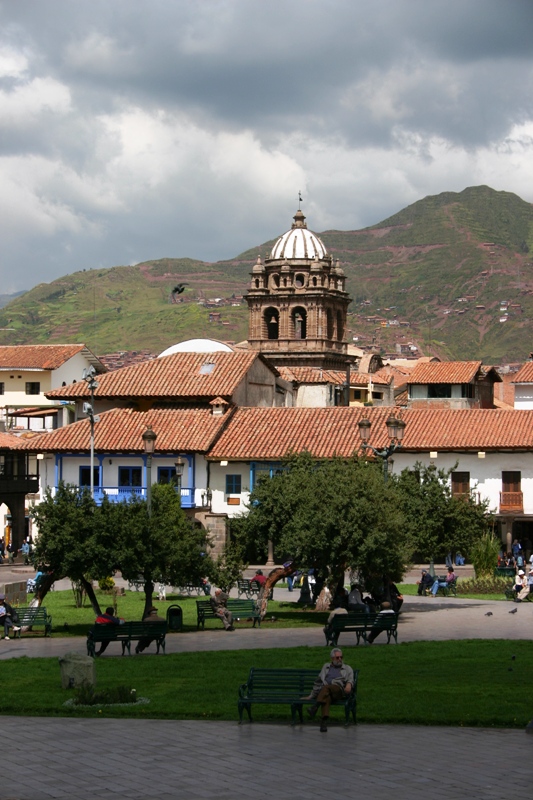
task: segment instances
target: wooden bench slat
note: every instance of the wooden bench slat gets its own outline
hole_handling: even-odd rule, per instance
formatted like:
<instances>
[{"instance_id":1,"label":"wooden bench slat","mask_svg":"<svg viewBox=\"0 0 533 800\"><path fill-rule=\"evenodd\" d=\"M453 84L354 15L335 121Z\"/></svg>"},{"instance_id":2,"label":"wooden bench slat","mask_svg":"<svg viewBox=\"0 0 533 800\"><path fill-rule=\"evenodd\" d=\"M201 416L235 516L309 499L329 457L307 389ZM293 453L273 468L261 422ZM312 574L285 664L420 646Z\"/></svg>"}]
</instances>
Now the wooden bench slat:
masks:
<instances>
[{"instance_id":1,"label":"wooden bench slat","mask_svg":"<svg viewBox=\"0 0 533 800\"><path fill-rule=\"evenodd\" d=\"M45 637L52 634L52 616L47 613L46 607L39 606L33 607L20 607L15 609L18 617L19 622L13 623L21 629L14 632L14 638L21 638L22 629L25 627L35 627L40 626L44 627L44 633Z\"/></svg>"}]
</instances>

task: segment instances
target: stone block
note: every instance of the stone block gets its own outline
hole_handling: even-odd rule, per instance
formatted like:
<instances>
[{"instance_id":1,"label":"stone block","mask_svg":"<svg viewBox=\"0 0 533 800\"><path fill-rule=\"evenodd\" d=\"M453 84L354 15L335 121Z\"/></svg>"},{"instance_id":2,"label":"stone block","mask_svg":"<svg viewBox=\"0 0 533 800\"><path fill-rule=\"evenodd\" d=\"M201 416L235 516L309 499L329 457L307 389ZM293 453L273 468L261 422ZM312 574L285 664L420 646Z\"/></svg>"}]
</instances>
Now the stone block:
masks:
<instances>
[{"instance_id":1,"label":"stone block","mask_svg":"<svg viewBox=\"0 0 533 800\"><path fill-rule=\"evenodd\" d=\"M88 656L75 652L69 652L58 659L60 664L62 689L66 689L78 687L84 683L95 685L96 681L95 668L95 660Z\"/></svg>"}]
</instances>

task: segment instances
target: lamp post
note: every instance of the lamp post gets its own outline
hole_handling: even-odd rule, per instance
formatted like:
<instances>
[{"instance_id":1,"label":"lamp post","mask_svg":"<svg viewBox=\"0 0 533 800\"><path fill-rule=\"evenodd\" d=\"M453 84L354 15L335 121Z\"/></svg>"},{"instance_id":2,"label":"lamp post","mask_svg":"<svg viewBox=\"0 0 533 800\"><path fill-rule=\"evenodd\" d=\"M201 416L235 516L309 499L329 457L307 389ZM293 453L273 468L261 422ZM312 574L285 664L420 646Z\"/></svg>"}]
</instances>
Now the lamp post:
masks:
<instances>
[{"instance_id":1,"label":"lamp post","mask_svg":"<svg viewBox=\"0 0 533 800\"><path fill-rule=\"evenodd\" d=\"M93 365L83 370L82 379L86 382L91 394L91 403L83 403L83 412L89 417L90 423L90 487L91 497L94 498L94 423L99 421L99 417L94 415L94 395L95 389L99 386L95 378L96 371Z\"/></svg>"},{"instance_id":2,"label":"lamp post","mask_svg":"<svg viewBox=\"0 0 533 800\"><path fill-rule=\"evenodd\" d=\"M401 418L397 418L392 413L385 422L390 443L387 447L381 448L376 448L368 443L370 435L371 423L369 419L365 417L360 420L358 424L362 445L365 450L369 449L377 456L383 460L383 465L384 481L388 481L388 462L393 453L402 446L402 441L406 424Z\"/></svg>"},{"instance_id":3,"label":"lamp post","mask_svg":"<svg viewBox=\"0 0 533 800\"><path fill-rule=\"evenodd\" d=\"M181 507L181 484L185 466L185 461L180 455L175 463L175 468L176 484L180 505Z\"/></svg>"},{"instance_id":4,"label":"lamp post","mask_svg":"<svg viewBox=\"0 0 533 800\"><path fill-rule=\"evenodd\" d=\"M157 435L150 426L149 426L142 435L145 453L147 458L146 459L147 481L146 494L148 515L151 516L151 486L152 482L151 477L152 459L155 449L155 443Z\"/></svg>"}]
</instances>

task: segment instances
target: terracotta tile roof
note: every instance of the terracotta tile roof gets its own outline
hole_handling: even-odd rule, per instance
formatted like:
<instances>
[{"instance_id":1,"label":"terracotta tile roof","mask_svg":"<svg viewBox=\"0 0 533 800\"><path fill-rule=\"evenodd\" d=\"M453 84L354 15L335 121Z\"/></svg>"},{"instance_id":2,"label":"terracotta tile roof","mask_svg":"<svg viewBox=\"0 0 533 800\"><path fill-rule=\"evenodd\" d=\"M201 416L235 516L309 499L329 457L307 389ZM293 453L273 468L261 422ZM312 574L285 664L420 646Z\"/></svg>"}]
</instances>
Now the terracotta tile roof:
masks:
<instances>
[{"instance_id":1,"label":"terracotta tile roof","mask_svg":"<svg viewBox=\"0 0 533 800\"><path fill-rule=\"evenodd\" d=\"M53 370L58 368L76 354L87 349L84 344L72 344L68 345L39 345L17 346L0 346L0 369L40 369Z\"/></svg>"},{"instance_id":2,"label":"terracotta tile roof","mask_svg":"<svg viewBox=\"0 0 533 800\"><path fill-rule=\"evenodd\" d=\"M146 412L130 409L114 409L100 414L100 421L95 424L95 451L108 453L117 452L140 453L144 452L142 436L147 427L151 426L157 436L155 449L157 453L198 452L205 452L229 420L231 412L221 415L213 415L210 409L153 409ZM90 426L88 418L34 438L26 443L25 448L34 452L79 452L88 453L90 449Z\"/></svg>"},{"instance_id":3,"label":"terracotta tile roof","mask_svg":"<svg viewBox=\"0 0 533 800\"><path fill-rule=\"evenodd\" d=\"M533 361L529 361L525 363L514 377L512 383L528 383L533 382Z\"/></svg>"},{"instance_id":4,"label":"terracotta tile roof","mask_svg":"<svg viewBox=\"0 0 533 800\"><path fill-rule=\"evenodd\" d=\"M339 370L326 370L316 367L277 367L278 371L283 379L289 381L294 381L301 384L325 384L344 385L346 380L346 372ZM373 384L382 385L387 385L391 382L391 378L386 375L382 375L357 372L351 369L350 378L350 386L367 386L371 376Z\"/></svg>"},{"instance_id":5,"label":"terracotta tile roof","mask_svg":"<svg viewBox=\"0 0 533 800\"><path fill-rule=\"evenodd\" d=\"M410 384L430 384L435 383L458 384L468 383L474 380L481 367L482 361L458 361L456 362L426 363L419 363L412 372L407 382Z\"/></svg>"},{"instance_id":6,"label":"terracotta tile roof","mask_svg":"<svg viewBox=\"0 0 533 800\"><path fill-rule=\"evenodd\" d=\"M24 440L17 436L9 433L0 432L0 449L16 449L25 447Z\"/></svg>"},{"instance_id":7,"label":"terracotta tile roof","mask_svg":"<svg viewBox=\"0 0 533 800\"><path fill-rule=\"evenodd\" d=\"M107 373L97 378L98 386L94 395L99 398L162 398L199 397L210 398L218 396L230 397L243 379L255 360L260 357L256 352L178 353L147 361ZM89 396L89 391L84 381L54 390L46 395L51 398L77 398Z\"/></svg>"},{"instance_id":8,"label":"terracotta tile roof","mask_svg":"<svg viewBox=\"0 0 533 800\"><path fill-rule=\"evenodd\" d=\"M385 421L394 409L386 408L331 407L327 408L240 408L235 411L230 423L208 454L208 458L238 460L278 460L291 450L297 452L308 450L318 457L349 456L360 449L358 422L365 415L372 423L370 445L380 448L388 444ZM482 409L440 410L421 409L406 409L401 412L406 425L403 450L427 452L431 450L449 451L515 449L533 449L533 411Z\"/></svg>"}]
</instances>

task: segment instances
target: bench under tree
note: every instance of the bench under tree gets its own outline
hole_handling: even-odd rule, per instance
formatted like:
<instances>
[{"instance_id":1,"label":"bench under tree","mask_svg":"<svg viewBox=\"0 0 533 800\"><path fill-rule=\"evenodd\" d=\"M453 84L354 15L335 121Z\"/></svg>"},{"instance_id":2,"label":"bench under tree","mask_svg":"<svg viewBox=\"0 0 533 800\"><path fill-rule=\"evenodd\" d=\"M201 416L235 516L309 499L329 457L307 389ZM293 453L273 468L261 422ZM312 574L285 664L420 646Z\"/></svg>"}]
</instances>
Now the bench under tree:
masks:
<instances>
[{"instance_id":1,"label":"bench under tree","mask_svg":"<svg viewBox=\"0 0 533 800\"><path fill-rule=\"evenodd\" d=\"M327 645L336 646L341 633L355 633L357 645L360 645L361 638L366 645L368 636L372 630L387 633L387 645L393 637L397 644L397 636L398 614L388 614L370 613L363 611L354 611L343 614L336 614L324 629Z\"/></svg>"},{"instance_id":2,"label":"bench under tree","mask_svg":"<svg viewBox=\"0 0 533 800\"><path fill-rule=\"evenodd\" d=\"M256 604L253 600L249 600L229 599L226 606L228 610L232 612L234 620L241 619L253 619L253 627L261 624L261 616ZM206 620L212 619L221 621L220 616L216 614L209 600L196 601L197 611L197 629L204 629Z\"/></svg>"},{"instance_id":3,"label":"bench under tree","mask_svg":"<svg viewBox=\"0 0 533 800\"><path fill-rule=\"evenodd\" d=\"M156 622L126 622L120 625L108 624L95 624L87 633L87 652L89 656L95 657L95 644L108 643L118 641L122 646L122 656L126 650L131 656L131 643L148 638L156 642L158 655L161 648L165 654L165 641L167 630L167 621Z\"/></svg>"},{"instance_id":4,"label":"bench under tree","mask_svg":"<svg viewBox=\"0 0 533 800\"><path fill-rule=\"evenodd\" d=\"M45 637L51 635L52 629L52 616L47 613L46 607L39 606L33 607L22 607L16 608L17 622L14 624L21 629L14 632L14 637L20 638L23 629L28 628L43 627Z\"/></svg>"}]
</instances>

